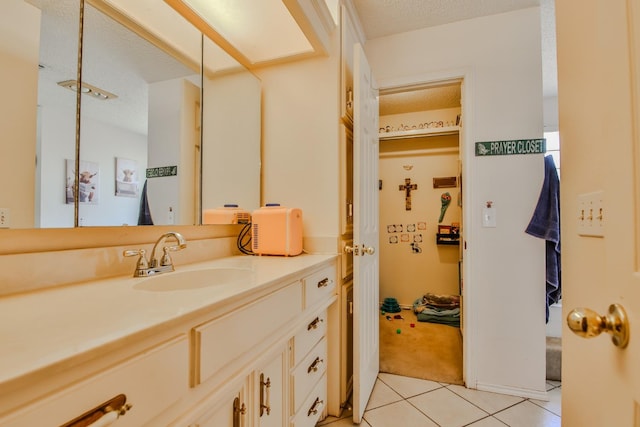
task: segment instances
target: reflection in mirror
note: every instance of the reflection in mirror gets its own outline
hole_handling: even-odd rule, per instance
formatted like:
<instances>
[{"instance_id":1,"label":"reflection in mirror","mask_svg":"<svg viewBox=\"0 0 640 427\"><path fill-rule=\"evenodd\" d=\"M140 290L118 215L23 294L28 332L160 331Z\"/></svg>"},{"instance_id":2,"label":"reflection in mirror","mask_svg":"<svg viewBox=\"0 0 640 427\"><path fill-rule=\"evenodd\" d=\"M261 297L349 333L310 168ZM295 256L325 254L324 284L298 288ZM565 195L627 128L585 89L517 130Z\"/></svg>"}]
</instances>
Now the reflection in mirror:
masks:
<instances>
[{"instance_id":1,"label":"reflection in mirror","mask_svg":"<svg viewBox=\"0 0 640 427\"><path fill-rule=\"evenodd\" d=\"M202 129L203 147L202 174L203 178L202 189L203 223L223 223L234 220L232 215L216 215L216 211L226 205L233 205L242 210L250 212L260 207L261 175L261 83L259 79L205 36L203 42L203 96Z\"/></svg>"},{"instance_id":2,"label":"reflection in mirror","mask_svg":"<svg viewBox=\"0 0 640 427\"><path fill-rule=\"evenodd\" d=\"M206 49L207 67L201 113L195 87L200 86L201 33L164 2L153 0L86 0L83 82L117 96L109 101L83 94L80 156L87 181L79 211L80 225L137 225L146 168L153 168L157 175L167 172L166 166L178 166L177 176L149 178L147 192L153 224L200 224L201 208L215 208L227 203L236 203L250 211L260 206L260 83L253 75L241 68L221 49L208 40ZM0 0L0 85L3 95L0 105L0 128L4 133L0 145L0 208L10 209L10 228L70 227L74 225L74 207L67 194L68 160L75 160L76 93L57 83L77 79L78 38L80 0ZM200 150L198 130L202 121L204 150ZM200 154L204 157L201 195ZM179 105L169 103L167 98L179 99L182 95ZM134 49L116 52L114 46ZM132 76L138 85L127 83ZM178 61L161 52L170 52ZM129 32L114 21L124 23ZM137 191L139 197L128 197Z\"/></svg>"},{"instance_id":3,"label":"reflection in mirror","mask_svg":"<svg viewBox=\"0 0 640 427\"><path fill-rule=\"evenodd\" d=\"M81 101L81 115L78 226L197 224L197 197L194 191L194 181L199 180L200 146L199 126L196 119L200 102L200 64L183 64L160 48L88 3L85 7L82 66L83 95ZM147 176L147 168L156 172ZM74 171L67 171L72 177Z\"/></svg>"},{"instance_id":4,"label":"reflection in mirror","mask_svg":"<svg viewBox=\"0 0 640 427\"><path fill-rule=\"evenodd\" d=\"M52 1L48 0L3 0L0 4L0 89L3 95L0 104L0 125L3 135L0 147L0 206L10 210L8 228L58 227L73 227L73 205L65 206L64 179L64 165L61 160L49 162L43 161L52 153L56 159L75 158L75 94L59 87L56 82L76 77L78 48L77 39L79 24L79 0ZM49 216L43 213L50 209L53 215Z\"/></svg>"}]
</instances>

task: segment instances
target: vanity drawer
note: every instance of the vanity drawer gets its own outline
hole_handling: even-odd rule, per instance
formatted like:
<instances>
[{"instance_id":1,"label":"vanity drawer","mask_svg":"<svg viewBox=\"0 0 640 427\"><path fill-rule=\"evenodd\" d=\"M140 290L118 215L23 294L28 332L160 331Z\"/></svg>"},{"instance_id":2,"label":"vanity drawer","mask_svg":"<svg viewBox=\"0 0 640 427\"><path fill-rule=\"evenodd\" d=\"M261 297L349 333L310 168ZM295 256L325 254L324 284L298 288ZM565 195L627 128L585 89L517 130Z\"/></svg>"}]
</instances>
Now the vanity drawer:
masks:
<instances>
[{"instance_id":1,"label":"vanity drawer","mask_svg":"<svg viewBox=\"0 0 640 427\"><path fill-rule=\"evenodd\" d=\"M156 347L152 348L137 356L41 400L37 403L15 413L7 419L0 419L0 425L7 427L25 427L42 426L46 419L46 425L57 426L63 425L100 406L111 399L121 394L126 395L126 403L133 405L126 413L118 418L114 425L120 427L134 427L141 426L175 402L188 391L189 378L188 373L188 355L189 349L187 336L183 335Z\"/></svg>"},{"instance_id":2,"label":"vanity drawer","mask_svg":"<svg viewBox=\"0 0 640 427\"><path fill-rule=\"evenodd\" d=\"M297 412L311 390L321 377L323 377L326 370L327 360L327 347L326 340L324 337L303 360L295 368L292 375L293 397L293 412Z\"/></svg>"},{"instance_id":3,"label":"vanity drawer","mask_svg":"<svg viewBox=\"0 0 640 427\"><path fill-rule=\"evenodd\" d=\"M293 355L293 366L296 366L302 359L326 333L327 325L327 312L325 311L320 314L310 319L302 329L294 336Z\"/></svg>"},{"instance_id":4,"label":"vanity drawer","mask_svg":"<svg viewBox=\"0 0 640 427\"><path fill-rule=\"evenodd\" d=\"M310 307L322 300L323 298L327 298L334 292L336 285L336 267L334 263L332 265L325 268L304 278L303 280L305 291L305 308Z\"/></svg>"},{"instance_id":5,"label":"vanity drawer","mask_svg":"<svg viewBox=\"0 0 640 427\"><path fill-rule=\"evenodd\" d=\"M302 290L299 281L275 292L248 305L193 329L194 344L193 361L193 386L202 383L233 361L237 359L275 332L302 312Z\"/></svg>"},{"instance_id":6,"label":"vanity drawer","mask_svg":"<svg viewBox=\"0 0 640 427\"><path fill-rule=\"evenodd\" d=\"M326 376L323 376L322 378L314 388L302 405L300 409L293 418L292 427L314 427L325 410L326 405L327 387Z\"/></svg>"}]
</instances>

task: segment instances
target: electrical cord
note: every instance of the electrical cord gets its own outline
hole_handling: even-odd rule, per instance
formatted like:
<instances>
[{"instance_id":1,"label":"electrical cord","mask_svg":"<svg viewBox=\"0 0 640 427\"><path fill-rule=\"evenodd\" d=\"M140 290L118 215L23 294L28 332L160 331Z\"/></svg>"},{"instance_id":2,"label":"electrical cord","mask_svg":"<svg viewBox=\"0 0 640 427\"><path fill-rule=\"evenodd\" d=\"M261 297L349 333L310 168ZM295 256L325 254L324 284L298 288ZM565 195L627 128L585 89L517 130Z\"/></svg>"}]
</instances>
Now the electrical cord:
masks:
<instances>
[{"instance_id":1,"label":"electrical cord","mask_svg":"<svg viewBox=\"0 0 640 427\"><path fill-rule=\"evenodd\" d=\"M241 230L237 238L237 246L240 252L246 255L255 255L251 248L251 240L252 242L251 229L252 223L248 222L250 223L245 224Z\"/></svg>"}]
</instances>

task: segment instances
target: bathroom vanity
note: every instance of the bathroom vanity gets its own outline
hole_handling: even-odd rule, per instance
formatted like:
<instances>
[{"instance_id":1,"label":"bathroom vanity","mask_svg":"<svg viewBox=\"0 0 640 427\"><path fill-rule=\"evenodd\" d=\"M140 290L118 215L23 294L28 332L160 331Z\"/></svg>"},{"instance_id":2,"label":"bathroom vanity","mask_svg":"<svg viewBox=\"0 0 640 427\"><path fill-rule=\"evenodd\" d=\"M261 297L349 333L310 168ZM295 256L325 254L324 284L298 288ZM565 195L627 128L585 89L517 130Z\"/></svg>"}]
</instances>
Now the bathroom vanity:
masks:
<instances>
[{"instance_id":1,"label":"bathroom vanity","mask_svg":"<svg viewBox=\"0 0 640 427\"><path fill-rule=\"evenodd\" d=\"M3 343L0 352L0 426L112 425L117 426L313 426L327 411L327 373L337 361L330 357L332 340L327 337L333 327L338 275L335 255L302 255L290 258L233 256L178 267L176 271L147 278L119 277L7 297L0 300L0 333Z\"/></svg>"}]
</instances>

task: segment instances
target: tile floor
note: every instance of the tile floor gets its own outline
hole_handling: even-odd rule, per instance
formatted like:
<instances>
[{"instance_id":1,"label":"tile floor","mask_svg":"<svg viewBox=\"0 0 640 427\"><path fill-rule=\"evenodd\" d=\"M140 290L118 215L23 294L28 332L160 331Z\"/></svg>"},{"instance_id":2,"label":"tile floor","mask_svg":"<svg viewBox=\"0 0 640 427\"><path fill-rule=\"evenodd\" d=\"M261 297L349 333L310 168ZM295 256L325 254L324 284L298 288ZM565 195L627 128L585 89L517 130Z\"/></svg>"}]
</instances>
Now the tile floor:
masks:
<instances>
[{"instance_id":1,"label":"tile floor","mask_svg":"<svg viewBox=\"0 0 640 427\"><path fill-rule=\"evenodd\" d=\"M468 389L457 385L452 385L383 373L380 373L364 415L364 420L360 425L364 427L458 427L466 426L481 427L548 427L561 425L561 382L547 380L549 402ZM342 418L329 417L317 425L325 427L339 427L352 426L351 411L344 411Z\"/></svg>"}]
</instances>

